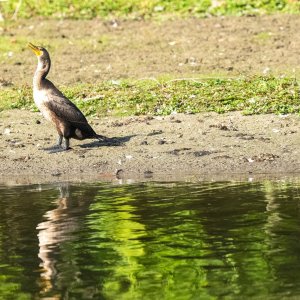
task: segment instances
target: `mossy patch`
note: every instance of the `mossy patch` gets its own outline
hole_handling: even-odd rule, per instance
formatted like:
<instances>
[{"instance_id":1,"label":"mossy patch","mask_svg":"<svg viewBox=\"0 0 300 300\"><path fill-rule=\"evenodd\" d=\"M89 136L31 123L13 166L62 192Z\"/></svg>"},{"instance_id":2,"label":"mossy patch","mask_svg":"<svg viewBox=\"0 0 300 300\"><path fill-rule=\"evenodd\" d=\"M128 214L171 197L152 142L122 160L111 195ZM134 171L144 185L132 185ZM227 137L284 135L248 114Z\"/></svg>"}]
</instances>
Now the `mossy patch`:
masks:
<instances>
[{"instance_id":1,"label":"mossy patch","mask_svg":"<svg viewBox=\"0 0 300 300\"><path fill-rule=\"evenodd\" d=\"M156 115L166 115L174 113L186 113L215 112L222 113L232 111L241 111L245 114L275 113L277 114L298 113L300 109L300 96L298 83L296 79L291 77L285 78L255 76L247 78L207 79L159 79L107 81L99 84L82 84L60 87L67 97L77 104L80 109L87 115L143 115L147 114ZM27 86L17 87L9 86L0 90L0 110L15 108L36 109L32 99L31 87Z\"/></svg>"}]
</instances>

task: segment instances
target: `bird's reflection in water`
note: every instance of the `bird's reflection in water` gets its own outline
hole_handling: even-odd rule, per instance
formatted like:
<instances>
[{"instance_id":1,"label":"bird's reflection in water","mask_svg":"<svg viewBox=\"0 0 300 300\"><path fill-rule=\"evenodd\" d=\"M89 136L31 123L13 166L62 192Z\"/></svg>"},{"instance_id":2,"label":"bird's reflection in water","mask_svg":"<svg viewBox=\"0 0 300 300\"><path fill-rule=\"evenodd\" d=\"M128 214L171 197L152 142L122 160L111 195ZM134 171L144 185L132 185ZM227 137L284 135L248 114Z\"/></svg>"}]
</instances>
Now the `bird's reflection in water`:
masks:
<instances>
[{"instance_id":1,"label":"bird's reflection in water","mask_svg":"<svg viewBox=\"0 0 300 300\"><path fill-rule=\"evenodd\" d=\"M58 274L57 266L58 256L61 256L63 251L63 246L64 244L73 240L76 232L80 226L80 217L85 214L85 210L88 209L90 201L84 197L70 197L70 188L68 184L61 184L59 187L60 195L56 202L57 206L54 210L47 211L44 215L45 220L37 225L39 245L39 251L38 256L41 260L41 277L40 279L41 295L47 297L42 299L60 299L60 296L50 296L51 292L58 289L55 285L59 284L61 289L63 282L58 283L57 278L63 274ZM72 270L71 279L69 276L68 280L76 280L76 270Z\"/></svg>"}]
</instances>

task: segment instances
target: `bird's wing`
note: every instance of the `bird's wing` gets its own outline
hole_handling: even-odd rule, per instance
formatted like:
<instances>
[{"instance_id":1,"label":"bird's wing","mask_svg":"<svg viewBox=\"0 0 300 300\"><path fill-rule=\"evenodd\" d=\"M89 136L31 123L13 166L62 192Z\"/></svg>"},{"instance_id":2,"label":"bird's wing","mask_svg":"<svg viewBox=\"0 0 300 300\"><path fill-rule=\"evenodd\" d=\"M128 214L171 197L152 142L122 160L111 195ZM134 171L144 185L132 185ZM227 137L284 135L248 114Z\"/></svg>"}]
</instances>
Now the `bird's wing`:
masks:
<instances>
[{"instance_id":1,"label":"bird's wing","mask_svg":"<svg viewBox=\"0 0 300 300\"><path fill-rule=\"evenodd\" d=\"M48 100L45 104L48 108L60 118L68 122L73 126L82 130L88 132L92 130L85 117L75 104L73 103L67 98L58 90L50 90L47 96Z\"/></svg>"}]
</instances>

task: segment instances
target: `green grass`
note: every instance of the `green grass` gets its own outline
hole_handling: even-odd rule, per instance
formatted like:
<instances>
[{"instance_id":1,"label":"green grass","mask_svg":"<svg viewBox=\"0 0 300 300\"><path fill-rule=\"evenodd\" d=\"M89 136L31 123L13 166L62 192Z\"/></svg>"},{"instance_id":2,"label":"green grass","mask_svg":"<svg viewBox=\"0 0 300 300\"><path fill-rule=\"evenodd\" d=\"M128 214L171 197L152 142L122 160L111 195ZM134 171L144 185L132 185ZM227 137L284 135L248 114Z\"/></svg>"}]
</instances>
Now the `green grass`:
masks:
<instances>
[{"instance_id":1,"label":"green grass","mask_svg":"<svg viewBox=\"0 0 300 300\"><path fill-rule=\"evenodd\" d=\"M257 1L253 0L241 0L237 1L229 0L221 0L217 1L205 0L180 0L176 1L164 0L108 0L104 1L92 0L70 1L72 0L42 0L38 1L34 0L9 0L0 2L0 11L5 19L10 19L14 14L20 2L21 4L17 12L18 17L25 18L30 18L36 16L44 16L54 18L91 19L97 17L107 18L108 17L150 17L164 15L194 16L221 15L237 15L275 13L275 12L300 13L300 1L292 0L261 0Z\"/></svg>"},{"instance_id":2,"label":"green grass","mask_svg":"<svg viewBox=\"0 0 300 300\"><path fill-rule=\"evenodd\" d=\"M95 85L83 84L61 88L67 97L77 104L80 109L87 115L117 115L167 115L173 113L186 113L215 112L222 113L232 111L241 111L245 114L257 114L268 113L283 114L300 112L300 93L298 83L295 78L256 77L237 79L207 79L169 80L165 79L157 80L142 80L136 81L128 80L113 82L105 82ZM15 108L36 110L32 97L31 86L17 87L8 87L0 89L0 110Z\"/></svg>"}]
</instances>

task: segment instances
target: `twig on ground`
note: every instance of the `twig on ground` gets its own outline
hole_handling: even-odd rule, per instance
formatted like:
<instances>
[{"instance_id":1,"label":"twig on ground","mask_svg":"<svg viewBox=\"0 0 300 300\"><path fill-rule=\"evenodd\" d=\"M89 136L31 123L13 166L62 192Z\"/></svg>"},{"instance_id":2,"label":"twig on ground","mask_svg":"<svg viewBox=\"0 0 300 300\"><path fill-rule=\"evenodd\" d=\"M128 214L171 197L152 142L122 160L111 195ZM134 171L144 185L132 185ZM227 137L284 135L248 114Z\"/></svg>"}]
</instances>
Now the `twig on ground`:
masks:
<instances>
[{"instance_id":1,"label":"twig on ground","mask_svg":"<svg viewBox=\"0 0 300 300\"><path fill-rule=\"evenodd\" d=\"M12 20L16 20L21 6L22 4L22 0L19 0L18 4L17 4L16 8L12 17Z\"/></svg>"}]
</instances>

